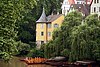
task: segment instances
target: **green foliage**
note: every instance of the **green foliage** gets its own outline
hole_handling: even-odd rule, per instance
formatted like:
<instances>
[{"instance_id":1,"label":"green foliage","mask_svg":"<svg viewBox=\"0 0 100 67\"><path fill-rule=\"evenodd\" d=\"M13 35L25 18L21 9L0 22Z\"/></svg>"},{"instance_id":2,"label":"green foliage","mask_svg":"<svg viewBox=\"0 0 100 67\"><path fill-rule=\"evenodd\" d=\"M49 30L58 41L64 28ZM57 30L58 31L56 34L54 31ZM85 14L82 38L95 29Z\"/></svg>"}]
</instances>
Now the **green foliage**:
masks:
<instances>
[{"instance_id":1,"label":"green foliage","mask_svg":"<svg viewBox=\"0 0 100 67\"><path fill-rule=\"evenodd\" d=\"M97 59L98 56L99 55L100 57L100 54L98 52L99 51L100 51L100 50L98 50L99 45L100 43L100 25L99 27L100 22L99 22L97 17L99 16L96 15L92 15L88 16L85 20L85 24L83 25L78 26L75 30L74 28L74 31L72 33L72 38L73 36L71 48L72 57L71 55L73 61L74 60L97 60L98 58ZM95 51L96 49L97 51L98 49L97 53ZM96 53L97 55L96 57L95 54L95 52Z\"/></svg>"},{"instance_id":2,"label":"green foliage","mask_svg":"<svg viewBox=\"0 0 100 67\"><path fill-rule=\"evenodd\" d=\"M20 40L17 45L17 48L18 52L22 51L22 50L26 51L30 49L30 46L28 44L24 43L23 44Z\"/></svg>"},{"instance_id":3,"label":"green foliage","mask_svg":"<svg viewBox=\"0 0 100 67\"><path fill-rule=\"evenodd\" d=\"M64 21L60 29L58 29L53 32L53 40L48 43L44 46L44 52L47 57L61 56L59 55L69 57L69 61L84 60L100 60L100 20L98 20L98 16L96 15L91 15L87 16L84 20L84 22L82 21L82 17L81 13L73 12L70 13L66 16ZM81 23L83 22L84 24Z\"/></svg>"},{"instance_id":4,"label":"green foliage","mask_svg":"<svg viewBox=\"0 0 100 67\"><path fill-rule=\"evenodd\" d=\"M24 42L29 42L30 39L32 39L33 35L32 35L27 31L22 31L19 36L23 43Z\"/></svg>"},{"instance_id":5,"label":"green foliage","mask_svg":"<svg viewBox=\"0 0 100 67\"><path fill-rule=\"evenodd\" d=\"M44 57L44 55L42 51L37 49L32 49L28 54L27 56L30 57Z\"/></svg>"},{"instance_id":6,"label":"green foliage","mask_svg":"<svg viewBox=\"0 0 100 67\"><path fill-rule=\"evenodd\" d=\"M47 58L53 57L56 56L65 56L66 55L68 57L70 53L71 47L71 40L70 42L71 38L71 33L72 31L71 30L75 27L81 24L81 19L82 15L81 14L76 12L73 12L69 14L65 17L65 20L61 27L61 28L56 29L53 33L53 40L46 44L44 48L44 52Z\"/></svg>"},{"instance_id":7,"label":"green foliage","mask_svg":"<svg viewBox=\"0 0 100 67\"><path fill-rule=\"evenodd\" d=\"M65 56L69 57L69 53L70 51L68 49L64 49L61 53L61 55L67 57Z\"/></svg>"},{"instance_id":8,"label":"green foliage","mask_svg":"<svg viewBox=\"0 0 100 67\"><path fill-rule=\"evenodd\" d=\"M58 28L54 30L53 33L52 38L53 36L53 40L55 40L55 38L57 38L59 36L60 28Z\"/></svg>"},{"instance_id":9,"label":"green foliage","mask_svg":"<svg viewBox=\"0 0 100 67\"><path fill-rule=\"evenodd\" d=\"M17 34L18 33L16 29L19 27L15 25L19 24L18 21L22 21L21 20L24 16L24 14L28 13L33 7L36 3L36 1L34 0L0 0L0 49L1 47L0 52L0 57L6 60L7 59L16 51L17 51L16 45L18 44L16 42Z\"/></svg>"},{"instance_id":10,"label":"green foliage","mask_svg":"<svg viewBox=\"0 0 100 67\"><path fill-rule=\"evenodd\" d=\"M53 13L57 13L58 11L61 12L61 4L62 0L36 0L37 4L38 5L35 5L33 9L29 12L25 14L22 15L24 16L21 21L18 21L19 24L16 25L19 26L18 31L18 40L21 40L21 42L26 43L30 45L30 49L34 49L36 45L35 42L36 38L35 40L36 34L34 33L36 33L35 29L36 31L35 27L36 29L35 25L36 26L35 24L37 23L35 23L38 19L40 16L42 12L43 6L45 8L46 14L46 15L50 15L53 11Z\"/></svg>"},{"instance_id":11,"label":"green foliage","mask_svg":"<svg viewBox=\"0 0 100 67\"><path fill-rule=\"evenodd\" d=\"M32 41L35 42L35 35L36 37L35 30L35 19L33 14L31 13L33 12L28 12L30 13L27 13L21 22L23 23L19 24L18 35L18 39L25 43L30 44L28 43Z\"/></svg>"},{"instance_id":12,"label":"green foliage","mask_svg":"<svg viewBox=\"0 0 100 67\"><path fill-rule=\"evenodd\" d=\"M35 35L36 31L35 32L36 28L35 25L36 27L35 23L38 19L40 16L42 12L43 6L45 8L46 14L46 15L50 15L53 11L54 14L56 11L56 14L58 10L60 13L61 9L60 11L61 7L61 4L62 0L36 0L37 4L31 11L31 12L28 13L23 15L24 16L22 20L20 21L22 22L17 25L19 26L18 33L18 40L22 40L21 41L30 45L32 45L29 43L33 41L34 43L35 41L36 33Z\"/></svg>"},{"instance_id":13,"label":"green foliage","mask_svg":"<svg viewBox=\"0 0 100 67\"><path fill-rule=\"evenodd\" d=\"M37 0L37 4L38 4L36 9L38 14L39 12L40 14L39 15L42 13L40 12L44 6L45 10L46 8L46 14L49 15L53 12L54 13L61 12L61 2L64 0ZM41 7L42 7L42 8L41 9Z\"/></svg>"}]
</instances>

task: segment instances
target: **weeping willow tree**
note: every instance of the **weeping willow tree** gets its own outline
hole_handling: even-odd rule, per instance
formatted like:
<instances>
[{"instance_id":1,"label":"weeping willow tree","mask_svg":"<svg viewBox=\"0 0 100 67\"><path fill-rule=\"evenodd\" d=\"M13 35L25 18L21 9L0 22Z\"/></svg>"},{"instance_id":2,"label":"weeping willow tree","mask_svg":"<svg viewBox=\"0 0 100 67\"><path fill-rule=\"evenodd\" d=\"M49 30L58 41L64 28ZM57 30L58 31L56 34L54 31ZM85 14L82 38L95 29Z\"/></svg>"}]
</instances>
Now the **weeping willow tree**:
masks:
<instances>
[{"instance_id":1,"label":"weeping willow tree","mask_svg":"<svg viewBox=\"0 0 100 67\"><path fill-rule=\"evenodd\" d=\"M67 56L68 57L70 53L71 47L71 33L73 28L80 25L82 20L81 21L82 16L81 13L73 12L70 13L66 16L64 21L61 27L61 28L56 29L53 33L53 42L51 43L50 42L46 44L48 44L48 47L46 48L48 51L53 51L51 52L46 52L49 54L50 53L54 55L52 56ZM49 49L49 45L51 48L51 44L52 46L53 48L50 50ZM46 53L45 55L47 55Z\"/></svg>"},{"instance_id":2,"label":"weeping willow tree","mask_svg":"<svg viewBox=\"0 0 100 67\"><path fill-rule=\"evenodd\" d=\"M85 60L100 60L100 21L98 20L98 16L96 15L90 15L84 19L84 23L85 24L81 24L83 21L82 22L82 17L81 13L73 12L70 13L66 16L64 21L61 27L53 32L53 38L52 42L47 43L45 48L44 49L45 55L50 57L55 56L64 56L69 57L69 61Z\"/></svg>"},{"instance_id":3,"label":"weeping willow tree","mask_svg":"<svg viewBox=\"0 0 100 67\"><path fill-rule=\"evenodd\" d=\"M72 39L71 48L70 57L70 61L83 60L95 60L100 59L100 21L98 20L98 16L96 15L92 15L88 16L85 20L84 24L77 27L73 29L72 34Z\"/></svg>"}]
</instances>

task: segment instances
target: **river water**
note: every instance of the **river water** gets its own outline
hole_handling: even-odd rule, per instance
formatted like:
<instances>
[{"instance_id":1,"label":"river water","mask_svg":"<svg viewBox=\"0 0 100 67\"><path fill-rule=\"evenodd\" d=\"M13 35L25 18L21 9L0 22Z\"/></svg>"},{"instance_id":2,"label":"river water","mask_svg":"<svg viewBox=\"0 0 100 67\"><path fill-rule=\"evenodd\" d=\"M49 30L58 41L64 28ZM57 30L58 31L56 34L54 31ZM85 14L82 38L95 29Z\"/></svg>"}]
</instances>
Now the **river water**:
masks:
<instances>
[{"instance_id":1,"label":"river water","mask_svg":"<svg viewBox=\"0 0 100 67\"><path fill-rule=\"evenodd\" d=\"M55 67L53 66L42 64L32 65L28 65L25 63L19 60L21 58L15 57L8 62L10 63L6 63L2 61L0 61L0 67Z\"/></svg>"}]
</instances>

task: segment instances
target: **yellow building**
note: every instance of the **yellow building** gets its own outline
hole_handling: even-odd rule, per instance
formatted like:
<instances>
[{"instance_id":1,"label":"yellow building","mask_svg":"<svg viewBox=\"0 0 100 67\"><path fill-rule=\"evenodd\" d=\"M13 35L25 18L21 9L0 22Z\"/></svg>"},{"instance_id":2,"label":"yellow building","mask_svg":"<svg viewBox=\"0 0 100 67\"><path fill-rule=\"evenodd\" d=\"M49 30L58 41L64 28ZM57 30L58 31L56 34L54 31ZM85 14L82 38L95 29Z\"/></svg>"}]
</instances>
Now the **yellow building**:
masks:
<instances>
[{"instance_id":1,"label":"yellow building","mask_svg":"<svg viewBox=\"0 0 100 67\"><path fill-rule=\"evenodd\" d=\"M64 16L62 14L54 15L49 15L47 18L44 10L44 8L41 16L36 22L36 39L37 47L40 48L40 45L44 43L46 43L50 40L52 39L52 32L53 32L55 28L60 27L64 19Z\"/></svg>"}]
</instances>

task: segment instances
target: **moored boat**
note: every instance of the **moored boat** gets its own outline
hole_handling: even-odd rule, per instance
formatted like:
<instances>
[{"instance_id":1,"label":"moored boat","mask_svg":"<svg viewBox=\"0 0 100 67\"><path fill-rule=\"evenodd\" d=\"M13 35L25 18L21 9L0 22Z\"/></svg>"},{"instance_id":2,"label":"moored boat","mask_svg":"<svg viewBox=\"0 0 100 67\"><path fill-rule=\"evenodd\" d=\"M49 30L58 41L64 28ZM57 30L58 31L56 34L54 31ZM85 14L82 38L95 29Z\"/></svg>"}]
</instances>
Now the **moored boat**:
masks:
<instances>
[{"instance_id":1,"label":"moored boat","mask_svg":"<svg viewBox=\"0 0 100 67\"><path fill-rule=\"evenodd\" d=\"M38 64L42 64L48 59L44 58L37 57L33 58L27 57L24 59L20 59L20 61L24 62L29 65Z\"/></svg>"}]
</instances>

